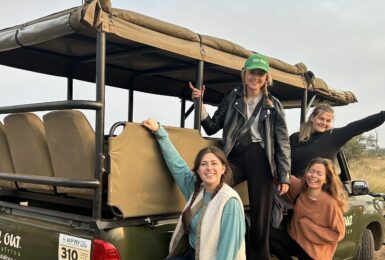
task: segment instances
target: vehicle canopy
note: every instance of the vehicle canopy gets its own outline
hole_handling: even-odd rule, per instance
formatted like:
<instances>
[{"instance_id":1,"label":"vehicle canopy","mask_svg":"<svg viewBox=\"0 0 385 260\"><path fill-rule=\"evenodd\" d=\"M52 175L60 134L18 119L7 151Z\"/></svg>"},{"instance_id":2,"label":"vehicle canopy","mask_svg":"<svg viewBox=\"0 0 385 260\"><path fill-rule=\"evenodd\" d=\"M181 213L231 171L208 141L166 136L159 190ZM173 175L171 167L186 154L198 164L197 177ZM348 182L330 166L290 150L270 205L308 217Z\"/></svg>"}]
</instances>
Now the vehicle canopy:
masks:
<instances>
[{"instance_id":1,"label":"vehicle canopy","mask_svg":"<svg viewBox=\"0 0 385 260\"><path fill-rule=\"evenodd\" d=\"M108 44L106 48L106 84L115 87L182 98L190 98L189 93L186 88L186 82L195 81L197 61L205 61L204 73L206 90L205 102L218 105L223 94L240 82L240 72L246 58L254 52L230 41L193 32L191 30L131 11L112 8L109 0L101 1L86 1L84 5L53 14L45 17L0 31L0 63L4 65L47 74L72 78L95 83L95 40L97 31L105 32ZM275 86L271 91L288 107L299 106L298 102L302 99L303 89L308 89L314 94L319 95L319 100L325 99L335 105L344 105L357 100L350 91L337 91L331 88L321 79L312 77L305 64L299 63L294 66L269 56L271 71Z\"/></svg>"},{"instance_id":2,"label":"vehicle canopy","mask_svg":"<svg viewBox=\"0 0 385 260\"><path fill-rule=\"evenodd\" d=\"M109 0L90 0L79 6L0 31L0 64L30 71L68 78L67 100L63 101L11 106L0 108L0 114L40 111L72 109L92 109L96 111L95 130L95 139L93 151L95 164L93 168L94 176L73 181L74 175L66 178L26 177L24 173L16 172L18 176L12 176L8 173L0 173L2 179L19 182L33 182L68 187L87 188L96 189L92 195L94 219L101 218L103 190L103 181L107 183L108 205L118 209L123 217L134 217L160 214L180 211L183 202L169 176L159 174L158 171L167 171L159 155L154 140L150 140L150 135L138 126L129 125L120 136L115 136L112 129L106 153L104 131L104 85L130 90L130 96L128 121L132 121L132 93L136 91L177 97L182 100L182 110L184 114L186 100L190 99L191 95L186 83L192 80L199 88L204 80L206 88L204 102L217 106L225 93L241 82L240 72L246 58L254 52L230 41L196 33L188 29L130 11L112 8ZM354 94L348 91L337 91L328 86L323 80L318 78L302 63L292 65L268 56L274 85L271 91L283 104L286 108L301 107L304 112L312 105L322 102L327 102L334 106L345 105L356 101ZM171 138L190 165L197 151L202 147L216 141L203 139L196 130L175 128L169 129ZM96 83L96 100L73 100L73 79ZM148 161L152 168L143 167L143 161ZM200 124L196 112L195 128ZM148 140L143 143L135 143L139 140ZM189 140L189 147L182 141ZM102 177L108 172L108 180ZM108 153L108 161L103 157ZM53 176L56 177L55 164Z\"/></svg>"}]
</instances>

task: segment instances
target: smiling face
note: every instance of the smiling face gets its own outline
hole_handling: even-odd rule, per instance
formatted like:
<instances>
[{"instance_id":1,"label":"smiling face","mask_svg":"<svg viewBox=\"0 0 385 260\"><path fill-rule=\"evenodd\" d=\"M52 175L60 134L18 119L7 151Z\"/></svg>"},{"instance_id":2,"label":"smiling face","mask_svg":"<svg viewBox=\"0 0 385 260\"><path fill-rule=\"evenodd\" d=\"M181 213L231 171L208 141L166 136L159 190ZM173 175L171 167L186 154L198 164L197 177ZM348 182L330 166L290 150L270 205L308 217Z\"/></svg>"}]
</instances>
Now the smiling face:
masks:
<instances>
[{"instance_id":1,"label":"smiling face","mask_svg":"<svg viewBox=\"0 0 385 260\"><path fill-rule=\"evenodd\" d=\"M226 167L214 153L208 153L203 156L198 169L197 171L203 183L206 190L210 192L214 192L215 190L219 185L220 184L222 175L225 173Z\"/></svg>"},{"instance_id":2,"label":"smiling face","mask_svg":"<svg viewBox=\"0 0 385 260\"><path fill-rule=\"evenodd\" d=\"M267 74L264 70L258 69L253 69L251 70L247 70L246 69L244 78L246 86L248 91L259 91L265 84L267 80Z\"/></svg>"},{"instance_id":3,"label":"smiling face","mask_svg":"<svg viewBox=\"0 0 385 260\"><path fill-rule=\"evenodd\" d=\"M308 189L318 190L322 190L322 186L327 182L326 169L325 165L320 163L314 163L309 169L306 174L305 180L308 187Z\"/></svg>"},{"instance_id":4,"label":"smiling face","mask_svg":"<svg viewBox=\"0 0 385 260\"><path fill-rule=\"evenodd\" d=\"M312 132L315 133L322 133L331 129L332 127L333 117L333 113L329 112L325 112L318 115L313 116L310 118L312 125Z\"/></svg>"}]
</instances>

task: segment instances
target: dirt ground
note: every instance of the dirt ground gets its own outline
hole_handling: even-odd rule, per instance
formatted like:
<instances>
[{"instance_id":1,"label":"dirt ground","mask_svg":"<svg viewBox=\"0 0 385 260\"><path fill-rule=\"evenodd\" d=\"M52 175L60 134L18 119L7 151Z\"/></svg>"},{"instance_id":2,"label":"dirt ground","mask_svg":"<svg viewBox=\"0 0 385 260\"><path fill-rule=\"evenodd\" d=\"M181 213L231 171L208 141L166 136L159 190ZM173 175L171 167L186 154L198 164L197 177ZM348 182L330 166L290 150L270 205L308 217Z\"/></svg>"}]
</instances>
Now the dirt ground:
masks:
<instances>
[{"instance_id":1,"label":"dirt ground","mask_svg":"<svg viewBox=\"0 0 385 260\"><path fill-rule=\"evenodd\" d=\"M374 256L374 260L384 260L385 258L385 245L383 245L381 249L379 251L375 251Z\"/></svg>"}]
</instances>

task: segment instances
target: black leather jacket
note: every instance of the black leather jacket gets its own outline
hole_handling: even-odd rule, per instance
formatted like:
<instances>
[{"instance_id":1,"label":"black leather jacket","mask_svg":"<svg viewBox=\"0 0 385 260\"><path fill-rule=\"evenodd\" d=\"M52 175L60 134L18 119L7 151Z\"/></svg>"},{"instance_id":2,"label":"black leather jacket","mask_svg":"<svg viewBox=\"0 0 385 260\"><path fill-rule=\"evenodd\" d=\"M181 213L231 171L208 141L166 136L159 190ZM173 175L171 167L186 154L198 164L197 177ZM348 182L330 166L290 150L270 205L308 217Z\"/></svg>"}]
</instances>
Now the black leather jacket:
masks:
<instances>
[{"instance_id":1,"label":"black leather jacket","mask_svg":"<svg viewBox=\"0 0 385 260\"><path fill-rule=\"evenodd\" d=\"M279 101L274 97L270 96L273 102L273 107L262 106L259 118L259 129L263 142L267 157L269 161L273 177L279 183L285 183L290 184L290 164L291 160L290 155L290 146L286 122L283 108ZM244 109L245 105L243 97L243 87L241 86L234 89L225 95L221 103L211 119L210 115L202 121L202 125L208 135L214 134L223 128L222 147L227 156L228 156L238 138L238 134L247 123L247 118L244 113ZM265 103L265 97L262 101Z\"/></svg>"}]
</instances>

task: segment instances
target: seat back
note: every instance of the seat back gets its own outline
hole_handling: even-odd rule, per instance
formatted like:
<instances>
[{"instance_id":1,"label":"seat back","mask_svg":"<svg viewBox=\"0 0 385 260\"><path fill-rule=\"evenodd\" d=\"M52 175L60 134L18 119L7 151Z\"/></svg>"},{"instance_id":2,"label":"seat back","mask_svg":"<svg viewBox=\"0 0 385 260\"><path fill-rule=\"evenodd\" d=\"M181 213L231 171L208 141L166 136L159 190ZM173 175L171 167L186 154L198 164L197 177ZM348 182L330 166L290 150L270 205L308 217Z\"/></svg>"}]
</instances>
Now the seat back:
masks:
<instances>
[{"instance_id":1,"label":"seat back","mask_svg":"<svg viewBox=\"0 0 385 260\"><path fill-rule=\"evenodd\" d=\"M120 135L109 138L109 142L110 172L108 176L108 204L119 209L125 218L173 213L181 212L186 202L173 179L166 166L163 159L158 145L153 134L142 126L134 123L126 123L124 130ZM208 146L219 145L219 142L204 139L197 130L170 127L166 127L171 140L179 152L191 169L197 153L203 148ZM245 181L237 189L241 196L244 204L248 204L247 189Z\"/></svg>"},{"instance_id":2,"label":"seat back","mask_svg":"<svg viewBox=\"0 0 385 260\"><path fill-rule=\"evenodd\" d=\"M9 173L15 173L14 168L10 153L9 148L8 142L3 124L0 121L0 172ZM0 180L0 187L2 188L6 188L15 189L16 187L15 182L11 181L8 181Z\"/></svg>"},{"instance_id":3,"label":"seat back","mask_svg":"<svg viewBox=\"0 0 385 260\"><path fill-rule=\"evenodd\" d=\"M55 177L75 179L76 180L89 180L95 178L95 134L90 124L82 112L75 110L62 110L47 113L43 116L44 126L47 138L48 146L52 162ZM58 193L66 193L70 195L84 197L89 197L93 195L93 189L85 189L61 187L57 187Z\"/></svg>"},{"instance_id":4,"label":"seat back","mask_svg":"<svg viewBox=\"0 0 385 260\"><path fill-rule=\"evenodd\" d=\"M43 124L39 117L32 113L18 113L16 114L10 114L4 118L4 125L15 171L15 174L23 174L45 176L53 177L53 170L47 144ZM54 190L53 186L47 185L24 183L18 182L19 188L25 188L29 190L44 191L48 191L52 192Z\"/></svg>"}]
</instances>

